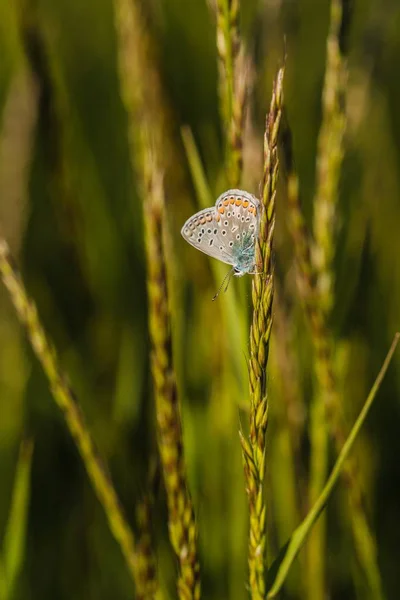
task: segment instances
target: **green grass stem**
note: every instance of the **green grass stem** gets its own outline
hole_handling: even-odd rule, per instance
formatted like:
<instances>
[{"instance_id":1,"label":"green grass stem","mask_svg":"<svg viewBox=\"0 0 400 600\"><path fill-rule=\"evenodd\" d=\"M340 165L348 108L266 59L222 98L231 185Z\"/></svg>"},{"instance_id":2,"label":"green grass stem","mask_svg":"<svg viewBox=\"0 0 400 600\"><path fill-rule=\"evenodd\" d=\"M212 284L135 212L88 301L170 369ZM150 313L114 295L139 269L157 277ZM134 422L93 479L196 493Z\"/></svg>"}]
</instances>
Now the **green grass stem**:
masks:
<instances>
[{"instance_id":1,"label":"green grass stem","mask_svg":"<svg viewBox=\"0 0 400 600\"><path fill-rule=\"evenodd\" d=\"M136 545L137 570L140 589L143 589L143 599L153 599L158 598L159 590L157 571L157 563L153 533L152 519L154 514L154 492L157 476L156 460L150 461L149 472L146 490L135 509L137 530Z\"/></svg>"},{"instance_id":2,"label":"green grass stem","mask_svg":"<svg viewBox=\"0 0 400 600\"><path fill-rule=\"evenodd\" d=\"M149 310L149 326L152 350L151 357L157 422L158 444L167 499L169 533L171 544L179 562L178 595L181 600L200 598L200 570L197 552L197 529L192 501L187 485L180 413L172 353L171 322L167 280L164 193L162 167L166 165L166 127L165 112L162 106L160 82L157 71L151 61L152 52L141 10L135 1L115 0L115 20L119 50L119 70L122 98L127 111L132 166L137 177L143 201L145 205L144 216L146 235L147 283Z\"/></svg>"},{"instance_id":3,"label":"green grass stem","mask_svg":"<svg viewBox=\"0 0 400 600\"><path fill-rule=\"evenodd\" d=\"M249 541L248 552L250 593L253 600L265 599L266 557L266 508L264 493L266 431L268 422L268 410L267 371L269 345L272 323L272 305L274 289L272 253L273 236L275 225L275 202L279 163L277 150L278 134L282 108L284 67L279 70L274 83L270 108L266 120L266 127L264 137L264 174L263 178L259 235L256 245L256 263L261 273L253 277L252 288L253 314L250 332L250 352L249 365L250 387L250 430L248 439L240 432L243 454L246 486L249 504Z\"/></svg>"},{"instance_id":4,"label":"green grass stem","mask_svg":"<svg viewBox=\"0 0 400 600\"><path fill-rule=\"evenodd\" d=\"M135 583L138 597L145 597L140 595L141 591L138 584L138 576L133 534L124 515L108 472L103 463L85 422L83 415L67 378L60 368L55 350L49 341L40 322L35 305L29 298L26 292L21 278L12 258L6 241L0 238L0 273L4 284L8 291L20 322L25 326L29 341L49 381L53 396L64 417L66 423L75 442L97 496L105 511L110 529L120 547L132 578Z\"/></svg>"},{"instance_id":5,"label":"green grass stem","mask_svg":"<svg viewBox=\"0 0 400 600\"><path fill-rule=\"evenodd\" d=\"M339 49L339 38L343 15L342 0L332 0L330 7L330 20L326 51L325 77L322 98L322 122L319 135L316 165L316 189L314 201L314 242L311 255L315 272L315 285L316 289L314 314L312 318L318 322L314 323L315 365L318 387L311 404L310 415L310 438L311 452L309 501L313 504L319 495L327 475L328 465L328 440L329 432L326 426L326 407L330 404L332 412L336 410L335 385L332 371L333 341L328 332L327 324L333 304L333 273L332 264L335 246L336 207L338 194L338 183L343 153L342 146L345 120L340 96L340 92L344 93L344 62ZM321 600L325 594L325 578L326 534L325 519L321 519L309 540L308 573L310 600ZM328 362L323 355L328 355Z\"/></svg>"},{"instance_id":6,"label":"green grass stem","mask_svg":"<svg viewBox=\"0 0 400 600\"><path fill-rule=\"evenodd\" d=\"M297 555L325 507L341 474L359 433L367 417L393 356L400 339L400 333L396 334L382 366L360 413L352 429L339 454L333 469L317 500L305 518L295 531L280 555L270 569L271 578L269 582L267 598L271 599L277 596Z\"/></svg>"},{"instance_id":7,"label":"green grass stem","mask_svg":"<svg viewBox=\"0 0 400 600\"><path fill-rule=\"evenodd\" d=\"M243 138L244 120L247 95L249 68L248 62L245 58L239 30L239 20L240 4L239 0L216 0L217 25L216 30L219 65L219 80L220 110L226 142L226 174L229 187L234 188L239 187L241 178L243 162Z\"/></svg>"},{"instance_id":8,"label":"green grass stem","mask_svg":"<svg viewBox=\"0 0 400 600\"><path fill-rule=\"evenodd\" d=\"M194 510L187 483L178 395L172 353L171 322L165 256L165 223L163 181L153 157L149 154L149 167L145 214L148 300L149 304L149 326L152 349L152 366L158 430L158 443L167 497L170 540L179 562L178 596L182 600L198 600L200 596L200 569L197 551L197 528L194 515Z\"/></svg>"},{"instance_id":9,"label":"green grass stem","mask_svg":"<svg viewBox=\"0 0 400 600\"><path fill-rule=\"evenodd\" d=\"M239 313L237 295L233 285L227 294L220 295L219 302L223 303L223 308L221 317L226 323L227 333L229 337L229 348L230 354L234 363L234 373L239 374L238 381L238 385L247 380L248 375L246 363L243 357L243 352L246 347L248 332L246 328L246 318L237 319ZM216 199L212 195L204 171L200 156L192 133L188 127L182 129L182 137L192 178L201 208L207 208L214 204ZM218 261L211 260L210 265L213 274L215 285L215 289L218 289L227 272L226 266Z\"/></svg>"},{"instance_id":10,"label":"green grass stem","mask_svg":"<svg viewBox=\"0 0 400 600\"><path fill-rule=\"evenodd\" d=\"M311 489L311 501L321 487L322 469L326 469L327 459L322 458L323 450L327 455L327 446L325 420L330 421L330 427L338 453L346 436L346 427L343 420L333 369L334 358L333 343L328 333L328 326L334 301L334 279L333 262L336 244L337 208L339 189L339 181L344 152L343 145L346 123L345 107L347 78L346 62L341 50L341 37L347 15L343 0L331 0L329 30L327 39L325 77L322 98L322 121L319 135L316 168L316 189L314 201L314 220L313 224L314 242L311 256L315 273L316 299L321 316L320 320L324 325L328 354L328 365L332 371L333 393L331 397L333 401L328 406L328 415L319 402L324 403L323 396L315 398L311 418L311 443L313 460L311 464L311 480L315 487ZM376 554L376 542L367 520L363 506L361 489L355 461L351 459L345 468L345 477L349 492L349 510L356 552L368 583L372 598L382 598L383 594ZM314 560L319 551L318 548L309 564L310 580L315 581L315 565Z\"/></svg>"},{"instance_id":11,"label":"green grass stem","mask_svg":"<svg viewBox=\"0 0 400 600\"><path fill-rule=\"evenodd\" d=\"M333 262L335 250L337 219L337 209L339 178L343 159L343 142L346 124L345 109L345 100L347 77L347 71L344 58L340 49L340 34L344 18L343 0L332 0L330 10L330 23L326 48L326 61L324 85L322 95L322 121L319 134L316 164L316 188L314 200L314 217L313 226L314 242L312 257L317 276L317 284L320 304L326 314L330 315L334 300L334 285Z\"/></svg>"},{"instance_id":12,"label":"green grass stem","mask_svg":"<svg viewBox=\"0 0 400 600\"><path fill-rule=\"evenodd\" d=\"M334 370L333 341L327 327L325 314L320 303L316 283L316 274L310 256L310 248L311 244L300 206L298 178L294 171L290 132L285 122L285 150L288 169L288 204L290 227L294 243L298 272L298 285L308 317L314 349L314 362L316 385L316 392L310 415L310 437L312 448L310 494L310 501L314 502L322 481L323 470L327 468L328 432L332 435L337 455L346 440L346 429L337 390L337 385ZM343 478L348 491L350 514L355 547L373 598L382 598L382 591L376 555L376 544L367 521L362 502L362 494L355 462L350 456L343 469ZM323 527L311 536L308 551L309 586L316 598L320 598L324 588L323 561L325 554L325 545L323 537Z\"/></svg>"},{"instance_id":13,"label":"green grass stem","mask_svg":"<svg viewBox=\"0 0 400 600\"><path fill-rule=\"evenodd\" d=\"M16 470L10 511L7 521L0 561L1 565L0 572L0 600L11 600L21 571L26 549L26 535L29 503L30 501L30 487L31 469L33 450L33 440L24 440L20 445L19 455Z\"/></svg>"},{"instance_id":14,"label":"green grass stem","mask_svg":"<svg viewBox=\"0 0 400 600\"><path fill-rule=\"evenodd\" d=\"M180 414L172 353L171 320L168 291L165 249L165 225L163 176L160 165L166 163L165 148L165 137L166 127L163 110L157 109L161 99L160 80L150 58L152 53L141 11L137 3L124 0L115 0L115 19L119 48L119 67L122 98L127 111L132 167L137 176L145 208L144 215L146 235L147 282L149 309L149 326L152 349L151 357L155 399L159 450L167 498L170 541L179 563L178 593L180 600L200 598L200 571L197 550L197 532L192 501L187 486ZM147 65L148 72L143 72Z\"/></svg>"}]
</instances>

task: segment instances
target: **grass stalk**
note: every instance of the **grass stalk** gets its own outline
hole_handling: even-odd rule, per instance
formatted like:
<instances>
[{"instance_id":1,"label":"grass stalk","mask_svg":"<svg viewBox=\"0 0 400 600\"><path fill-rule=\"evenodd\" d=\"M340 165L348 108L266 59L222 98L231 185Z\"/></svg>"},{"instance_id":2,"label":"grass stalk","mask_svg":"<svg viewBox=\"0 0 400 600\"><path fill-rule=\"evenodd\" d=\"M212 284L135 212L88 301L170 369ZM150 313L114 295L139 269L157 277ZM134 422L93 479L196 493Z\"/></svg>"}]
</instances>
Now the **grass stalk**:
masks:
<instances>
[{"instance_id":1,"label":"grass stalk","mask_svg":"<svg viewBox=\"0 0 400 600\"><path fill-rule=\"evenodd\" d=\"M0 554L0 600L11 600L14 596L26 553L27 524L30 500L30 488L32 460L34 444L32 439L25 439L20 443L19 455L16 467L11 505L4 534L2 550Z\"/></svg>"},{"instance_id":2,"label":"grass stalk","mask_svg":"<svg viewBox=\"0 0 400 600\"><path fill-rule=\"evenodd\" d=\"M232 359L234 372L239 375L238 382L246 382L247 374L246 364L243 360L242 348L245 347L248 334L248 328L243 319L239 320L237 318L238 310L236 294L234 289L230 289L230 293L220 297L220 302L224 304L221 313L221 319L226 323L230 352ZM208 185L201 160L192 132L187 128L182 128L182 137L187 157L188 163L201 208L205 208L210 206L215 202ZM214 260L209 263L212 270L216 288L217 289L226 274L226 268L224 264ZM240 398L242 398L243 390L239 389Z\"/></svg>"},{"instance_id":3,"label":"grass stalk","mask_svg":"<svg viewBox=\"0 0 400 600\"><path fill-rule=\"evenodd\" d=\"M396 333L386 357L356 421L338 456L334 466L318 498L302 522L296 529L283 549L271 567L267 598L271 599L277 596L297 555L325 507L337 482L362 427L366 419L392 359L400 339L400 333Z\"/></svg>"},{"instance_id":4,"label":"grass stalk","mask_svg":"<svg viewBox=\"0 0 400 600\"><path fill-rule=\"evenodd\" d=\"M178 596L183 600L200 598L200 570L197 552L197 530L192 502L187 484L182 435L182 431L176 381L172 354L171 321L168 296L164 230L165 218L164 210L163 177L155 162L154 157L148 154L149 173L147 178L148 184L145 215L147 270L147 282L149 306L149 325L152 350L152 369L154 385L158 431L158 441L168 506L170 540L179 562Z\"/></svg>"},{"instance_id":5,"label":"grass stalk","mask_svg":"<svg viewBox=\"0 0 400 600\"><path fill-rule=\"evenodd\" d=\"M343 13L342 0L331 0L329 30L327 39L325 77L322 98L322 122L319 135L316 168L316 189L314 201L314 242L311 257L314 274L315 293L312 301L314 305L310 313L315 350L315 370L317 382L317 388L310 410L310 443L311 449L309 502L313 505L322 490L328 471L328 440L329 432L326 426L326 408L336 411L334 407L338 405L332 363L333 353L332 340L328 332L327 323L333 303L333 277L332 264L334 253L335 237L333 233L335 227L336 205L338 193L338 183L343 154L342 146L345 121L340 92L344 93L344 62L339 49L339 39ZM326 520L323 516L311 534L308 546L308 586L310 599L321 600L325 594Z\"/></svg>"},{"instance_id":6,"label":"grass stalk","mask_svg":"<svg viewBox=\"0 0 400 600\"><path fill-rule=\"evenodd\" d=\"M219 63L219 81L220 111L225 132L226 144L226 164L228 185L233 188L239 187L241 178L243 159L243 135L245 111L249 73L249 66L244 54L239 31L239 14L240 4L239 0L217 0L216 4L217 24L216 32L217 38L217 47Z\"/></svg>"},{"instance_id":7,"label":"grass stalk","mask_svg":"<svg viewBox=\"0 0 400 600\"><path fill-rule=\"evenodd\" d=\"M279 384L281 388L282 404L281 411L284 416L285 426L290 438L290 445L292 449L293 460L294 464L300 453L301 440L304 432L305 420L305 410L301 393L299 387L299 381L298 364L293 351L294 345L292 315L285 299L283 290L276 285L275 289L274 318L274 330L273 335L277 358L277 371L279 368L280 378ZM298 471L296 477L297 484L303 478Z\"/></svg>"},{"instance_id":8,"label":"grass stalk","mask_svg":"<svg viewBox=\"0 0 400 600\"><path fill-rule=\"evenodd\" d=\"M239 6L239 0L216 0L216 5L217 27L216 31L217 39L217 49L219 61L219 78L221 115L227 132L229 131L233 112L234 78L234 67L239 48L239 33L238 28Z\"/></svg>"},{"instance_id":9,"label":"grass stalk","mask_svg":"<svg viewBox=\"0 0 400 600\"><path fill-rule=\"evenodd\" d=\"M314 244L312 257L317 276L318 298L324 312L329 316L332 308L334 299L333 294L334 276L332 266L335 251L336 209L338 197L338 188L341 166L343 158L343 141L346 123L345 112L345 96L347 76L345 61L340 49L340 37L344 17L343 0L331 0L330 17L330 25L327 39L325 76L322 97L322 121L317 144L316 177L316 188L314 200L314 220L313 224Z\"/></svg>"},{"instance_id":10,"label":"grass stalk","mask_svg":"<svg viewBox=\"0 0 400 600\"><path fill-rule=\"evenodd\" d=\"M154 386L158 435L158 444L168 505L168 522L171 544L179 562L178 595L181 600L200 598L200 571L197 550L197 529L192 501L187 485L180 414L172 353L171 325L165 253L165 217L163 176L160 157L166 158L164 134L166 130L164 111L157 108L160 102L160 83L157 73L149 61L150 48L141 12L135 1L115 0L115 19L119 50L119 67L122 98L127 111L132 165L137 178L145 206L144 215L146 238L147 281L149 312L149 326L152 350L152 370Z\"/></svg>"},{"instance_id":11,"label":"grass stalk","mask_svg":"<svg viewBox=\"0 0 400 600\"><path fill-rule=\"evenodd\" d=\"M328 430L326 426L326 412L330 410L335 401L335 392L334 377L332 369L332 352L331 341L326 329L324 317L316 298L315 289L315 275L310 256L310 242L301 210L299 198L299 184L296 174L290 169L288 180L288 204L290 220L290 226L294 242L298 271L298 283L309 320L314 351L314 365L316 385L314 399L311 405L310 414L310 439L311 453L310 466L309 503L313 504L317 499L325 481L328 467ZM310 599L321 600L325 594L326 518L323 514L311 534L307 548L307 578L308 595Z\"/></svg>"},{"instance_id":12,"label":"grass stalk","mask_svg":"<svg viewBox=\"0 0 400 600\"><path fill-rule=\"evenodd\" d=\"M266 506L264 497L265 457L266 434L268 419L267 367L269 346L272 323L272 305L274 289L272 251L272 247L275 224L275 202L279 163L277 150L278 134L281 117L283 93L284 66L279 71L274 82L270 109L267 117L264 138L264 172L262 186L262 204L259 233L256 245L256 263L262 273L253 277L252 290L253 313L250 334L250 352L249 365L250 387L250 426L248 439L240 432L240 437L242 445L246 485L249 504L249 543L248 552L249 574L249 586L252 599L257 600L265 599L266 559Z\"/></svg>"},{"instance_id":13,"label":"grass stalk","mask_svg":"<svg viewBox=\"0 0 400 600\"><path fill-rule=\"evenodd\" d=\"M322 100L322 121L318 141L316 172L316 191L314 201L314 219L313 226L314 240L312 256L316 277L315 282L318 303L327 328L334 301L334 280L333 263L336 239L337 211L339 180L344 151L343 144L346 124L345 109L347 74L345 59L342 53L343 31L348 17L344 0L331 0L329 30L327 39L325 76ZM349 493L349 511L356 551L370 589L372 598L382 598L382 588L376 553L376 543L366 517L362 501L362 492L355 460L351 459L346 463L344 471ZM347 429L343 421L340 403L334 382L333 398L327 417L330 422L337 453L339 453L347 436ZM312 424L312 438L317 439L321 434L326 417L323 408L314 407L318 413ZM329 366L333 372L333 358L332 342L328 340L330 347ZM311 453L316 454L319 450L318 446ZM333 373L330 380L335 381Z\"/></svg>"},{"instance_id":14,"label":"grass stalk","mask_svg":"<svg viewBox=\"0 0 400 600\"><path fill-rule=\"evenodd\" d=\"M159 590L157 574L156 557L154 549L154 544L152 528L152 515L154 507L154 491L156 475L156 463L152 462L149 469L149 473L146 491L136 507L136 523L138 529L136 543L136 552L138 579L140 583L140 589L144 590L143 600L156 598Z\"/></svg>"},{"instance_id":15,"label":"grass stalk","mask_svg":"<svg viewBox=\"0 0 400 600\"><path fill-rule=\"evenodd\" d=\"M299 194L299 183L294 168L291 144L291 135L285 119L284 133L286 161L288 168L288 207L291 233L294 243L298 274L298 285L308 317L314 350L314 364L317 389L311 414L310 440L312 449L310 502L314 502L323 485L323 470L327 470L328 432L332 436L337 454L339 454L347 437L342 411L339 400L334 370L333 341L327 328L326 315L319 300L315 269L311 260L311 243L301 210ZM368 583L372 598L382 598L381 580L377 563L376 544L366 517L362 501L362 493L354 459L348 457L343 467L342 476L348 492L351 522L356 551ZM320 598L324 588L323 559L325 555L324 530L317 528L310 538L308 549L308 576L310 597Z\"/></svg>"},{"instance_id":16,"label":"grass stalk","mask_svg":"<svg viewBox=\"0 0 400 600\"><path fill-rule=\"evenodd\" d=\"M304 428L304 409L298 383L297 363L293 353L293 342L290 318L279 286L275 281L274 304L274 322L272 332L272 344L273 351L269 359L270 393L276 400L271 408L271 416L273 420L274 436L273 444L268 446L269 462L274 465L269 476L273 503L274 524L279 548L282 547L304 515L304 504L305 474L301 464L301 450L300 445ZM298 565L293 569L291 578L287 582L287 593L299 596L304 595L306 566L305 558L302 554Z\"/></svg>"},{"instance_id":17,"label":"grass stalk","mask_svg":"<svg viewBox=\"0 0 400 600\"><path fill-rule=\"evenodd\" d=\"M97 496L105 511L110 529L120 547L135 585L138 598L141 593L133 535L124 515L108 472L102 460L87 427L81 410L66 376L61 370L55 350L48 339L40 322L35 305L28 296L19 273L11 256L8 245L4 239L0 238L0 274L14 306L19 320L25 327L29 341L49 381L52 394L65 419L66 423L75 442Z\"/></svg>"}]
</instances>

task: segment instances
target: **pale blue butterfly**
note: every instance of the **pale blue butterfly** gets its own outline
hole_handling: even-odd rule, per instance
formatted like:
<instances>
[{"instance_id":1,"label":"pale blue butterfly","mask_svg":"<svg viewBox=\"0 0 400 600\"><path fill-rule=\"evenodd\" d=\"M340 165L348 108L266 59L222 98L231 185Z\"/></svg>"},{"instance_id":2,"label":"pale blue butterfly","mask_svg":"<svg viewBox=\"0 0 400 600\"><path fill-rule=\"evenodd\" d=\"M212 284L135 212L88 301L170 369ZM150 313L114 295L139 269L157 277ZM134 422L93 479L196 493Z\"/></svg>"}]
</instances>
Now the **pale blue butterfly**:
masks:
<instances>
[{"instance_id":1,"label":"pale blue butterfly","mask_svg":"<svg viewBox=\"0 0 400 600\"><path fill-rule=\"evenodd\" d=\"M230 189L219 196L214 207L205 209L200 211L188 219L182 228L181 233L185 240L195 247L208 255L232 266L232 269L228 276L233 274L239 277L245 274L257 274L255 260L255 244L259 230L260 208L259 200L253 195L245 191L236 189Z\"/></svg>"}]
</instances>

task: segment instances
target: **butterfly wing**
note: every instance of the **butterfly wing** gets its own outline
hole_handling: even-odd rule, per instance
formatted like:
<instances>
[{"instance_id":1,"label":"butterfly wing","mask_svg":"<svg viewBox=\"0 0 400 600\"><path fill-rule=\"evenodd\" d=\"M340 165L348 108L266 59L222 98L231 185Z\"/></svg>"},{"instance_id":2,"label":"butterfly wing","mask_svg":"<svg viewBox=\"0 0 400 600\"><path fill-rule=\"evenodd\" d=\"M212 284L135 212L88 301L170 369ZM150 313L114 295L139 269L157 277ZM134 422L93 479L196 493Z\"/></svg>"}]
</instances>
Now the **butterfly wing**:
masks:
<instances>
[{"instance_id":1,"label":"butterfly wing","mask_svg":"<svg viewBox=\"0 0 400 600\"><path fill-rule=\"evenodd\" d=\"M226 241L221 228L221 219L214 207L200 211L188 219L182 228L181 233L184 239L193 246L206 254L227 264L234 265L234 255L226 248Z\"/></svg>"},{"instance_id":2,"label":"butterfly wing","mask_svg":"<svg viewBox=\"0 0 400 600\"><path fill-rule=\"evenodd\" d=\"M241 190L234 189L226 191L216 200L216 211L221 218L222 230L226 229L226 233L228 241L228 246L235 245L240 248L244 243L254 242L258 233L259 221L259 209L260 205L258 199L247 192Z\"/></svg>"},{"instance_id":3,"label":"butterfly wing","mask_svg":"<svg viewBox=\"0 0 400 600\"><path fill-rule=\"evenodd\" d=\"M191 245L205 253L227 264L235 266L240 262L240 257L243 250L254 244L258 231L260 203L253 195L241 190L233 189L225 192L217 199L215 207L200 211L187 220L181 231L182 235Z\"/></svg>"}]
</instances>

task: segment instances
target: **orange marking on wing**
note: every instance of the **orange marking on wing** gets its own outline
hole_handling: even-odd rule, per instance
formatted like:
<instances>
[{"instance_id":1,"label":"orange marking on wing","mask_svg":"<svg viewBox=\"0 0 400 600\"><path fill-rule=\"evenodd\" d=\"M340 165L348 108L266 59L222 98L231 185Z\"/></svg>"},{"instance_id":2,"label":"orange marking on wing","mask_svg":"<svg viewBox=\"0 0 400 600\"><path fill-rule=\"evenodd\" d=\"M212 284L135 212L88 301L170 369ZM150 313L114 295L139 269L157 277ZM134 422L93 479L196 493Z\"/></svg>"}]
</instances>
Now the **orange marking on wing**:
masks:
<instances>
[{"instance_id":1,"label":"orange marking on wing","mask_svg":"<svg viewBox=\"0 0 400 600\"><path fill-rule=\"evenodd\" d=\"M253 214L255 214L255 208L252 206L250 206L248 210Z\"/></svg>"},{"instance_id":2,"label":"orange marking on wing","mask_svg":"<svg viewBox=\"0 0 400 600\"><path fill-rule=\"evenodd\" d=\"M243 203L243 208L247 208L249 204L249 201L248 200L244 200Z\"/></svg>"},{"instance_id":3,"label":"orange marking on wing","mask_svg":"<svg viewBox=\"0 0 400 600\"><path fill-rule=\"evenodd\" d=\"M230 198L230 204L234 204L235 203L235 199L232 195Z\"/></svg>"},{"instance_id":4,"label":"orange marking on wing","mask_svg":"<svg viewBox=\"0 0 400 600\"><path fill-rule=\"evenodd\" d=\"M218 209L218 210L220 214L224 214L224 207L220 206Z\"/></svg>"},{"instance_id":5,"label":"orange marking on wing","mask_svg":"<svg viewBox=\"0 0 400 600\"><path fill-rule=\"evenodd\" d=\"M200 224L205 224L206 220L203 216L200 220Z\"/></svg>"},{"instance_id":6,"label":"orange marking on wing","mask_svg":"<svg viewBox=\"0 0 400 600\"><path fill-rule=\"evenodd\" d=\"M235 202L236 207L237 206L241 206L242 204L242 200L241 198L237 198Z\"/></svg>"},{"instance_id":7,"label":"orange marking on wing","mask_svg":"<svg viewBox=\"0 0 400 600\"><path fill-rule=\"evenodd\" d=\"M217 213L215 217L215 219L218 223L219 222L221 218L219 214Z\"/></svg>"},{"instance_id":8,"label":"orange marking on wing","mask_svg":"<svg viewBox=\"0 0 400 600\"><path fill-rule=\"evenodd\" d=\"M223 202L224 206L228 206L229 202L229 200L227 197Z\"/></svg>"},{"instance_id":9,"label":"orange marking on wing","mask_svg":"<svg viewBox=\"0 0 400 600\"><path fill-rule=\"evenodd\" d=\"M206 220L207 222L211 222L212 220L212 218L211 214L209 214L206 216Z\"/></svg>"}]
</instances>

